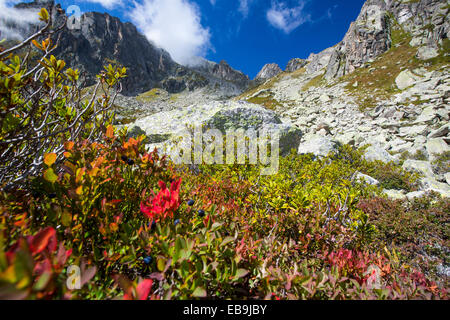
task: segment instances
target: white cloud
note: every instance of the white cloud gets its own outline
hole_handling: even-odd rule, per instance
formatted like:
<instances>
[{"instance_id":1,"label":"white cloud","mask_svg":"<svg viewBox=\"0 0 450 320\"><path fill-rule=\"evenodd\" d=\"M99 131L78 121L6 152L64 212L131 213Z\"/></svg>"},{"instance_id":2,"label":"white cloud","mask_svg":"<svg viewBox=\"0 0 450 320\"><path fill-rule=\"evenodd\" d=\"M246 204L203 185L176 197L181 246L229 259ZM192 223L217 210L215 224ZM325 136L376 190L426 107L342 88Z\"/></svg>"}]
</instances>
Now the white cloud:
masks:
<instances>
[{"instance_id":1,"label":"white cloud","mask_svg":"<svg viewBox=\"0 0 450 320\"><path fill-rule=\"evenodd\" d=\"M95 3L99 4L105 8L108 9L112 9L115 7L119 6L123 6L123 4L122 0L82 0L82 1Z\"/></svg>"},{"instance_id":2,"label":"white cloud","mask_svg":"<svg viewBox=\"0 0 450 320\"><path fill-rule=\"evenodd\" d=\"M214 5L216 4L216 0L210 0L211 5L215 6Z\"/></svg>"},{"instance_id":3,"label":"white cloud","mask_svg":"<svg viewBox=\"0 0 450 320\"><path fill-rule=\"evenodd\" d=\"M174 60L182 64L189 64L193 57L198 56L204 56L210 47L210 34L209 29L205 28L201 25L200 11L196 5L188 0L145 0L141 3L134 2L134 8L127 14L131 20L144 34L148 39L169 52Z\"/></svg>"},{"instance_id":4,"label":"white cloud","mask_svg":"<svg viewBox=\"0 0 450 320\"><path fill-rule=\"evenodd\" d=\"M238 10L244 17L245 18L248 16L250 7L254 1L255 0L239 0L239 6Z\"/></svg>"},{"instance_id":5,"label":"white cloud","mask_svg":"<svg viewBox=\"0 0 450 320\"><path fill-rule=\"evenodd\" d=\"M289 33L301 25L311 20L311 16L303 11L305 5L305 1L299 0L296 7L288 7L286 2L272 1L272 6L267 12L266 17L270 24L274 27L283 31L288 34Z\"/></svg>"},{"instance_id":6,"label":"white cloud","mask_svg":"<svg viewBox=\"0 0 450 320\"><path fill-rule=\"evenodd\" d=\"M22 1L17 0L13 1L9 0L0 0L0 33L1 31L0 39L15 40L23 40L23 34L19 30L26 27L31 23L37 24L39 21L38 14L38 10L32 9L15 9L12 5Z\"/></svg>"}]
</instances>

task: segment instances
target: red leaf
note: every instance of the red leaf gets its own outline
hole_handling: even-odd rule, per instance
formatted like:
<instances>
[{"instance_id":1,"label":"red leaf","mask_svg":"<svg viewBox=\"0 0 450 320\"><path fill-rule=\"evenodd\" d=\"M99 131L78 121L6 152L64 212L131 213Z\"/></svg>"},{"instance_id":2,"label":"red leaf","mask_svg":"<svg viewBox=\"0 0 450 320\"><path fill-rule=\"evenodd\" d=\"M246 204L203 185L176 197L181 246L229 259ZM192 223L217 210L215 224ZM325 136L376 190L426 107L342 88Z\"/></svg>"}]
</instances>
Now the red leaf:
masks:
<instances>
[{"instance_id":1,"label":"red leaf","mask_svg":"<svg viewBox=\"0 0 450 320\"><path fill-rule=\"evenodd\" d=\"M36 235L29 238L29 243L32 254L37 254L41 252L45 249L48 248L49 252L54 252L56 249L57 242L56 237L56 231L55 229L51 227L47 227L47 228L41 231L37 234Z\"/></svg>"},{"instance_id":2,"label":"red leaf","mask_svg":"<svg viewBox=\"0 0 450 320\"><path fill-rule=\"evenodd\" d=\"M153 282L151 279L147 279L140 282L137 287L137 291L138 299L141 300L147 300L149 294L152 286Z\"/></svg>"}]
</instances>

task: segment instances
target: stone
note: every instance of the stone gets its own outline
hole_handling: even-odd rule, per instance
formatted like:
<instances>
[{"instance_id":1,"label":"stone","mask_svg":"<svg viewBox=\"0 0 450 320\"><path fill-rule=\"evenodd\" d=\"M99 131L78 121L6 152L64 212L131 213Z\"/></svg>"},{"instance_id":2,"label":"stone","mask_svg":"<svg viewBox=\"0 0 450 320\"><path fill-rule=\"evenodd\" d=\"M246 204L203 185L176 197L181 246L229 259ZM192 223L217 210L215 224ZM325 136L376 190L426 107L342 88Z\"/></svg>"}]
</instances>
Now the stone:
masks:
<instances>
[{"instance_id":1,"label":"stone","mask_svg":"<svg viewBox=\"0 0 450 320\"><path fill-rule=\"evenodd\" d=\"M331 101L331 99L328 95L324 94L319 97L319 101L322 103L326 103Z\"/></svg>"},{"instance_id":2,"label":"stone","mask_svg":"<svg viewBox=\"0 0 450 320\"><path fill-rule=\"evenodd\" d=\"M429 156L429 161L434 161L437 157L439 155L445 152L446 152L450 151L450 148L443 138L433 138L428 140L426 143L426 149Z\"/></svg>"},{"instance_id":3,"label":"stone","mask_svg":"<svg viewBox=\"0 0 450 320\"><path fill-rule=\"evenodd\" d=\"M450 188L449 184L445 183L438 182L436 179L432 178L423 178L425 179L421 179L421 183L422 187L425 191L433 191L438 193L443 197L450 197Z\"/></svg>"},{"instance_id":4,"label":"stone","mask_svg":"<svg viewBox=\"0 0 450 320\"><path fill-rule=\"evenodd\" d=\"M401 127L399 131L400 136L410 136L425 135L427 132L429 130L427 125L414 125L416 126Z\"/></svg>"},{"instance_id":5,"label":"stone","mask_svg":"<svg viewBox=\"0 0 450 320\"><path fill-rule=\"evenodd\" d=\"M288 72L292 72L297 70L303 67L308 63L307 60L296 58L292 58L288 63L286 67L286 71Z\"/></svg>"},{"instance_id":6,"label":"stone","mask_svg":"<svg viewBox=\"0 0 450 320\"><path fill-rule=\"evenodd\" d=\"M446 181L446 183L450 185L450 172L447 173L446 174L445 172L444 177Z\"/></svg>"},{"instance_id":7,"label":"stone","mask_svg":"<svg viewBox=\"0 0 450 320\"><path fill-rule=\"evenodd\" d=\"M415 198L419 198L424 196L425 194L426 196L426 191L413 191L415 192L410 192L406 194L406 198L409 200L413 200Z\"/></svg>"},{"instance_id":8,"label":"stone","mask_svg":"<svg viewBox=\"0 0 450 320\"><path fill-rule=\"evenodd\" d=\"M404 70L396 77L395 82L397 86L400 90L403 90L409 87L414 85L420 78L412 73L411 71L407 69L408 70Z\"/></svg>"},{"instance_id":9,"label":"stone","mask_svg":"<svg viewBox=\"0 0 450 320\"><path fill-rule=\"evenodd\" d=\"M307 154L311 153L317 156L324 156L328 155L331 151L337 151L338 143L326 137L315 135L311 135L305 138L305 142L300 143L298 150L298 154Z\"/></svg>"},{"instance_id":10,"label":"stone","mask_svg":"<svg viewBox=\"0 0 450 320\"><path fill-rule=\"evenodd\" d=\"M135 139L140 136L145 134L147 133L138 126L134 124L131 124L131 126L128 126L127 129L127 138L135 138Z\"/></svg>"},{"instance_id":11,"label":"stone","mask_svg":"<svg viewBox=\"0 0 450 320\"><path fill-rule=\"evenodd\" d=\"M430 163L426 161L407 159L403 164L402 168L408 171L412 171L417 172L425 176L426 177L434 177L434 175L432 167Z\"/></svg>"},{"instance_id":12,"label":"stone","mask_svg":"<svg viewBox=\"0 0 450 320\"><path fill-rule=\"evenodd\" d=\"M370 185L375 185L375 186L380 184L380 182L372 177L359 172L358 172L356 176L356 179L358 179L362 180L366 183Z\"/></svg>"},{"instance_id":13,"label":"stone","mask_svg":"<svg viewBox=\"0 0 450 320\"><path fill-rule=\"evenodd\" d=\"M430 107L426 107L419 116L413 123L415 124L426 123L432 123L437 117L438 116L436 111L434 107L432 106L428 106Z\"/></svg>"},{"instance_id":14,"label":"stone","mask_svg":"<svg viewBox=\"0 0 450 320\"><path fill-rule=\"evenodd\" d=\"M385 163L388 163L393 161L396 162L396 159L388 153L385 149L378 145L372 145L367 148L364 154L364 158L368 161L381 161Z\"/></svg>"},{"instance_id":15,"label":"stone","mask_svg":"<svg viewBox=\"0 0 450 320\"><path fill-rule=\"evenodd\" d=\"M419 48L417 53L416 56L418 59L423 60L428 60L437 57L439 54L438 49L434 47L426 46L424 46Z\"/></svg>"},{"instance_id":16,"label":"stone","mask_svg":"<svg viewBox=\"0 0 450 320\"><path fill-rule=\"evenodd\" d=\"M443 137L447 136L450 132L450 123L449 123L445 125L444 125L437 129L430 132L428 136L428 138L434 138Z\"/></svg>"},{"instance_id":17,"label":"stone","mask_svg":"<svg viewBox=\"0 0 450 320\"><path fill-rule=\"evenodd\" d=\"M385 189L384 188L383 193L389 198L395 200L402 200L406 199L405 191L403 190Z\"/></svg>"}]
</instances>

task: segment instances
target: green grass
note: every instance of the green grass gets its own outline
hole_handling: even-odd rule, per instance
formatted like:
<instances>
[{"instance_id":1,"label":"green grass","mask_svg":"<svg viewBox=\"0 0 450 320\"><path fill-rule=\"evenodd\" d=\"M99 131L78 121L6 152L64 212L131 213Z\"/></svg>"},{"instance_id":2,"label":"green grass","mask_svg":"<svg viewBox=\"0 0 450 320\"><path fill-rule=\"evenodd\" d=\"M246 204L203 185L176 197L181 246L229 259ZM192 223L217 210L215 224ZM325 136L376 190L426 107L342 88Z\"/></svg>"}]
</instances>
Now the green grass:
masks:
<instances>
[{"instance_id":1,"label":"green grass","mask_svg":"<svg viewBox=\"0 0 450 320\"><path fill-rule=\"evenodd\" d=\"M247 99L247 102L261 105L268 109L273 110L274 110L279 106L283 106L283 104L278 101L279 100L274 99L272 95L268 95L270 96L266 96L262 97L258 96Z\"/></svg>"},{"instance_id":2,"label":"green grass","mask_svg":"<svg viewBox=\"0 0 450 320\"><path fill-rule=\"evenodd\" d=\"M150 90L137 96L136 99L140 102L146 103L150 102L154 100L165 93L165 91L161 89L157 88L154 88Z\"/></svg>"},{"instance_id":3,"label":"green grass","mask_svg":"<svg viewBox=\"0 0 450 320\"><path fill-rule=\"evenodd\" d=\"M324 74L321 74L313 78L307 83L302 87L303 92L304 91L308 91L311 87L318 87L323 84L324 84Z\"/></svg>"}]
</instances>

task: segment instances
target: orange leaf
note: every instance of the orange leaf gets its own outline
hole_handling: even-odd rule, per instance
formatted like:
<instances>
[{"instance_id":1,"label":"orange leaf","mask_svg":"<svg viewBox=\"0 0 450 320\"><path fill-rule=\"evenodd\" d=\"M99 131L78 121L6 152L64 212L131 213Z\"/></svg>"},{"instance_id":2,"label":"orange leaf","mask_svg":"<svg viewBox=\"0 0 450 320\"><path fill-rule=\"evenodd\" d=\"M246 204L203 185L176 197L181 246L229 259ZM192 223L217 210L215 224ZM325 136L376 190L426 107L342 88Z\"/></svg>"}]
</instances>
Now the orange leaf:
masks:
<instances>
[{"instance_id":1,"label":"orange leaf","mask_svg":"<svg viewBox=\"0 0 450 320\"><path fill-rule=\"evenodd\" d=\"M74 146L74 142L70 141L68 141L64 143L64 146L67 151L71 151L72 150Z\"/></svg>"},{"instance_id":2,"label":"orange leaf","mask_svg":"<svg viewBox=\"0 0 450 320\"><path fill-rule=\"evenodd\" d=\"M44 156L44 162L47 166L51 166L54 162L55 163L57 157L56 153L49 153Z\"/></svg>"},{"instance_id":3,"label":"orange leaf","mask_svg":"<svg viewBox=\"0 0 450 320\"><path fill-rule=\"evenodd\" d=\"M106 134L107 138L108 138L112 139L114 135L114 127L111 125L110 124L107 128Z\"/></svg>"}]
</instances>

